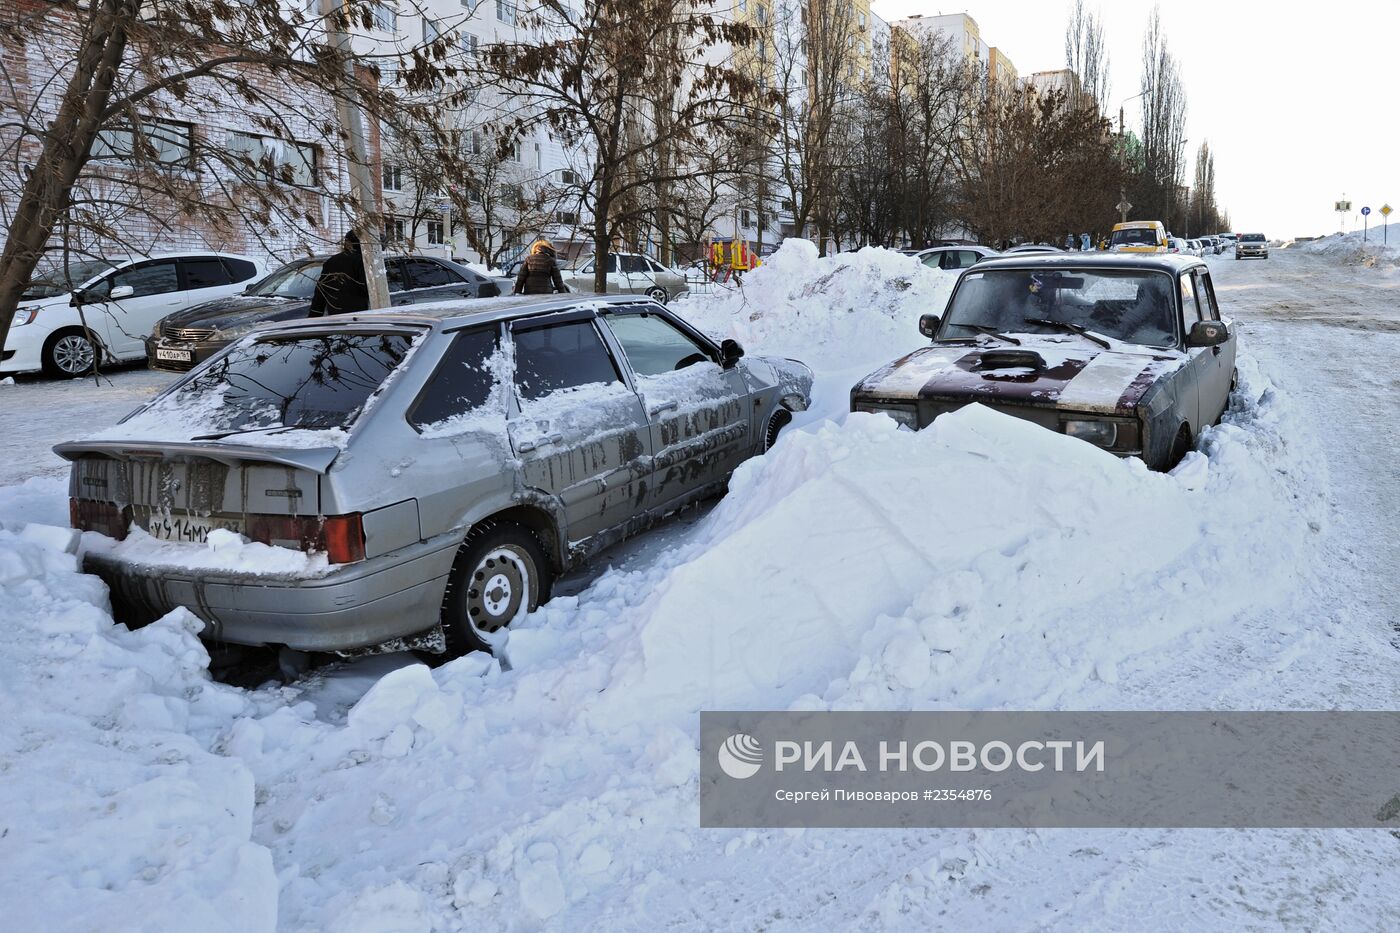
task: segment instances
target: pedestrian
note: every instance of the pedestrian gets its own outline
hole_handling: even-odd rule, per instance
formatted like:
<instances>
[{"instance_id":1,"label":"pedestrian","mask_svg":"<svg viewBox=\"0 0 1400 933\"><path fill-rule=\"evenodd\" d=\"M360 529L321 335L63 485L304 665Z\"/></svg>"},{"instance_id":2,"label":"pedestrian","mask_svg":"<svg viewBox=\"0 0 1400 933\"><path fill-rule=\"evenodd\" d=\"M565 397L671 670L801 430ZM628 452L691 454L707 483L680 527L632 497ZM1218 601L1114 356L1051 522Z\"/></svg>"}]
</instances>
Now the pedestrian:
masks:
<instances>
[{"instance_id":1,"label":"pedestrian","mask_svg":"<svg viewBox=\"0 0 1400 933\"><path fill-rule=\"evenodd\" d=\"M568 292L568 288L564 285L556 259L555 249L547 239L540 239L533 244L528 255L522 264L514 285L513 293L530 295Z\"/></svg>"},{"instance_id":2,"label":"pedestrian","mask_svg":"<svg viewBox=\"0 0 1400 933\"><path fill-rule=\"evenodd\" d=\"M345 234L342 250L329 258L323 264L313 294L309 316L319 316L360 312L369 309L369 299L364 259L359 238L353 230Z\"/></svg>"}]
</instances>

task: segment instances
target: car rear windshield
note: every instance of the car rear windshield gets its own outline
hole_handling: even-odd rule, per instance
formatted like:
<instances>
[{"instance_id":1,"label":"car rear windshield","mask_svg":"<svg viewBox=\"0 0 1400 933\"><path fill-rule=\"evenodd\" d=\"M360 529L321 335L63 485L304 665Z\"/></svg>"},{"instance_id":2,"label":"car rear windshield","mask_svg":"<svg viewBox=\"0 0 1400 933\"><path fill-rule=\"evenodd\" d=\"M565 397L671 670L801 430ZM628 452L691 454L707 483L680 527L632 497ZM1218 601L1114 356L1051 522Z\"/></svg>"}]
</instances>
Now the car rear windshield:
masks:
<instances>
[{"instance_id":1,"label":"car rear windshield","mask_svg":"<svg viewBox=\"0 0 1400 933\"><path fill-rule=\"evenodd\" d=\"M1170 346L1176 344L1173 280L1169 274L1148 270L1088 270L1056 268L1047 269L972 271L965 274L952 299L939 339L976 337L990 328L1000 333L1064 333L1066 328L1039 322L1050 321L1069 323L1124 342L1152 346Z\"/></svg>"},{"instance_id":2,"label":"car rear windshield","mask_svg":"<svg viewBox=\"0 0 1400 933\"><path fill-rule=\"evenodd\" d=\"M404 360L412 344L412 337L402 333L335 333L282 338L244 340L152 406L180 413L186 422L194 411L209 436L278 428L319 429L349 428L369 398ZM150 408L141 415L146 421L153 412Z\"/></svg>"},{"instance_id":3,"label":"car rear windshield","mask_svg":"<svg viewBox=\"0 0 1400 933\"><path fill-rule=\"evenodd\" d=\"M1261 242L1265 240L1264 234L1254 233L1250 234L1242 234L1239 239L1244 242Z\"/></svg>"},{"instance_id":4,"label":"car rear windshield","mask_svg":"<svg viewBox=\"0 0 1400 933\"><path fill-rule=\"evenodd\" d=\"M1149 245L1154 246L1158 245L1158 234L1155 228L1127 228L1113 231L1109 245Z\"/></svg>"}]
</instances>

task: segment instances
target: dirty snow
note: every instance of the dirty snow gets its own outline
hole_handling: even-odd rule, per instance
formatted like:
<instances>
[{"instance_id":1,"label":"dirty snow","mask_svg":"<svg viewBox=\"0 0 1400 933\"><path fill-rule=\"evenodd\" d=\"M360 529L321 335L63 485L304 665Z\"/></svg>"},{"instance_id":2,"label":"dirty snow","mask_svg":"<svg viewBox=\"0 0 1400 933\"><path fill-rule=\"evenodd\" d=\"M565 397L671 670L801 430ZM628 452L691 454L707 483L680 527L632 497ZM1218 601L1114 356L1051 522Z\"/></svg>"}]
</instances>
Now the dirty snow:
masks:
<instances>
[{"instance_id":1,"label":"dirty snow","mask_svg":"<svg viewBox=\"0 0 1400 933\"><path fill-rule=\"evenodd\" d=\"M820 260L794 243L746 280L744 294L680 303L679 310L756 352L803 357L818 371L819 409L792 425L769 454L745 464L709 514L518 623L497 659L475 654L435 669L374 660L291 685L245 691L209 682L191 616L180 612L134 634L111 622L100 582L75 573L71 535L17 523L61 511L63 490L51 480L1 491L0 610L12 626L0 671L7 901L17 926L381 930L968 928L1122 929L1385 928L1396 912L1394 839L1378 831L701 831L697 826L696 711L703 708L870 709L1398 708L1400 685L1392 585L1398 478L1385 464L1395 440L1393 373L1400 360L1392 282L1361 280L1328 257L1283 250L1266 264L1212 261L1223 306L1244 328L1240 387L1229 415L1170 476L975 406L913 434L883 416L844 415L843 368L861 375L918 345L917 314L941 309L951 278L879 250ZM1334 291L1358 300L1326 320ZM1282 310L1301 290L1307 309ZM1354 405L1359 390L1383 403Z\"/></svg>"}]
</instances>

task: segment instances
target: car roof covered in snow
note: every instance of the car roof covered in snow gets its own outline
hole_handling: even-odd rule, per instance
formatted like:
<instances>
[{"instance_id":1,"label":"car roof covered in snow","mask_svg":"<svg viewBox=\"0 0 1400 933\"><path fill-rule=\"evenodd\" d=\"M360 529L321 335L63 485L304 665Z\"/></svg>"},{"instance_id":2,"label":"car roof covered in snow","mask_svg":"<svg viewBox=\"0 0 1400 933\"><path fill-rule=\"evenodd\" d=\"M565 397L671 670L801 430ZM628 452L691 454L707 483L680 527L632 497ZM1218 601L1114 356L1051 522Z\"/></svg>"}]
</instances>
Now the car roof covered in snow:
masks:
<instances>
[{"instance_id":1,"label":"car roof covered in snow","mask_svg":"<svg viewBox=\"0 0 1400 933\"><path fill-rule=\"evenodd\" d=\"M302 329L322 330L343 325L440 325L444 328L454 328L530 316L587 308L655 303L642 295L600 295L588 293L571 293L551 296L509 296L490 298L465 298L350 314L299 319L260 327L257 332L261 334L280 333Z\"/></svg>"},{"instance_id":2,"label":"car roof covered in snow","mask_svg":"<svg viewBox=\"0 0 1400 933\"><path fill-rule=\"evenodd\" d=\"M1175 274L1192 267L1206 265L1201 258L1167 253L1106 253L1064 252L1058 253L1036 253L1008 254L984 260L969 268L980 272L998 268L1110 268L1145 269Z\"/></svg>"}]
</instances>

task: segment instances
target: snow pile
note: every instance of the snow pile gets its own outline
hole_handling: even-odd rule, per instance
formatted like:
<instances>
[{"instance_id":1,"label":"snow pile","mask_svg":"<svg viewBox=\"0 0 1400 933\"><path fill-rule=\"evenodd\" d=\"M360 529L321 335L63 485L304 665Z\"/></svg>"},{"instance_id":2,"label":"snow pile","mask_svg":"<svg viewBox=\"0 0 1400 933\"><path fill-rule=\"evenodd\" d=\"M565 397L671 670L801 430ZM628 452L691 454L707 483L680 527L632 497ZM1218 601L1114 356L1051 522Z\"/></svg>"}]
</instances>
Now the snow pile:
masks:
<instances>
[{"instance_id":1,"label":"snow pile","mask_svg":"<svg viewBox=\"0 0 1400 933\"><path fill-rule=\"evenodd\" d=\"M1400 265L1400 223L1391 223L1388 228L1373 226L1368 231L1356 230L1344 234L1337 233L1290 247L1302 252L1328 257L1346 265L1360 265L1368 267Z\"/></svg>"},{"instance_id":2,"label":"snow pile","mask_svg":"<svg viewBox=\"0 0 1400 933\"><path fill-rule=\"evenodd\" d=\"M88 532L83 535L84 551L94 552L138 566L188 570L208 570L302 578L321 576L333 569L323 552L308 552L251 541L239 533L226 529L211 529L203 546L188 542L174 542L157 539L140 527L132 526L124 540L118 541L98 533Z\"/></svg>"},{"instance_id":3,"label":"snow pile","mask_svg":"<svg viewBox=\"0 0 1400 933\"><path fill-rule=\"evenodd\" d=\"M0 531L0 615L6 626L0 649L0 767L5 777L0 839L5 871L0 876L0 898L6 905L6 926L15 929L145 929L270 930L274 928L277 880L268 850L251 842L254 805L253 777L240 762L208 751L219 730L247 705L239 692L210 683L205 668L209 660L195 634L201 624L183 610L134 633L112 623L102 582L77 572L73 531L31 523L18 532Z\"/></svg>"},{"instance_id":4,"label":"snow pile","mask_svg":"<svg viewBox=\"0 0 1400 933\"><path fill-rule=\"evenodd\" d=\"M712 295L694 295L676 303L675 309L707 332L737 339L749 352L801 358L815 368L848 367L853 359L882 361L923 341L916 327L921 313L942 313L957 276L927 267L902 253L874 247L822 258L813 242L789 237L759 268L743 276L742 287Z\"/></svg>"}]
</instances>

